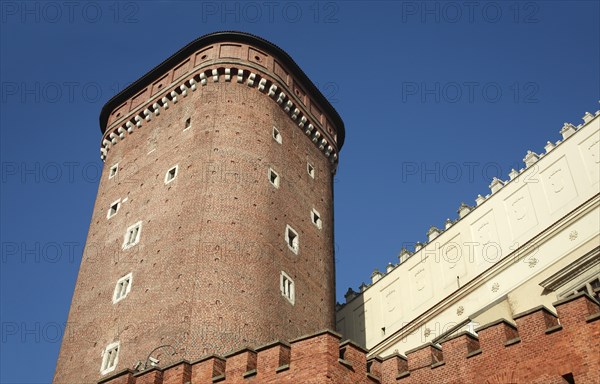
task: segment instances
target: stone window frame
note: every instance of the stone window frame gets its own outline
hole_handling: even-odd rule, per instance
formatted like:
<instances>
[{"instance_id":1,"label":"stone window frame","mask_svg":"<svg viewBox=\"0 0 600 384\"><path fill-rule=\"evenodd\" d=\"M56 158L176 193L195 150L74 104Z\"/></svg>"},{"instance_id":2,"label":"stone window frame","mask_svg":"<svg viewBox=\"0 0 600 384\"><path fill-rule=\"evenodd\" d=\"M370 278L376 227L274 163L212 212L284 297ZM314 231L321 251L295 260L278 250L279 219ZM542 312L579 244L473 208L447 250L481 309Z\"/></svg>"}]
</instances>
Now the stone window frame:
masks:
<instances>
[{"instance_id":1,"label":"stone window frame","mask_svg":"<svg viewBox=\"0 0 600 384\"><path fill-rule=\"evenodd\" d=\"M138 221L138 222L134 224L127 228L124 238L123 248L124 250L132 247L138 244L141 236L142 226L142 221ZM133 235L133 240L132 238Z\"/></svg>"},{"instance_id":2,"label":"stone window frame","mask_svg":"<svg viewBox=\"0 0 600 384\"><path fill-rule=\"evenodd\" d=\"M317 210L313 208L311 211L311 221L318 229L322 229L322 219L320 214Z\"/></svg>"},{"instance_id":3,"label":"stone window frame","mask_svg":"<svg viewBox=\"0 0 600 384\"><path fill-rule=\"evenodd\" d=\"M104 375L115 370L118 364L118 358L120 346L120 342L116 341L106 346L102 353L102 361L101 365L100 370L101 375Z\"/></svg>"},{"instance_id":4,"label":"stone window frame","mask_svg":"<svg viewBox=\"0 0 600 384\"><path fill-rule=\"evenodd\" d=\"M119 209L120 209L121 203L121 199L119 199L111 203L107 212L107 219L109 219L117 214ZM112 208L116 206L116 208Z\"/></svg>"},{"instance_id":5,"label":"stone window frame","mask_svg":"<svg viewBox=\"0 0 600 384\"><path fill-rule=\"evenodd\" d=\"M287 226L286 224L285 237L285 241L288 247L294 254L298 254L299 250L299 233L288 224ZM290 235L293 234L292 238Z\"/></svg>"},{"instance_id":6,"label":"stone window frame","mask_svg":"<svg viewBox=\"0 0 600 384\"><path fill-rule=\"evenodd\" d=\"M313 179L315 179L315 168L313 164L309 162L307 162L307 172L309 176Z\"/></svg>"},{"instance_id":7,"label":"stone window frame","mask_svg":"<svg viewBox=\"0 0 600 384\"><path fill-rule=\"evenodd\" d=\"M164 180L165 185L171 183L177 177L178 173L178 164L177 164L173 166L166 172Z\"/></svg>"},{"instance_id":8,"label":"stone window frame","mask_svg":"<svg viewBox=\"0 0 600 384\"><path fill-rule=\"evenodd\" d=\"M269 181L275 188L279 188L280 186L280 182L281 178L278 172L276 172L273 168L269 167L268 173L268 177Z\"/></svg>"},{"instance_id":9,"label":"stone window frame","mask_svg":"<svg viewBox=\"0 0 600 384\"><path fill-rule=\"evenodd\" d=\"M283 296L293 305L295 305L295 284L293 279L287 274L283 271L281 271L280 276L280 291Z\"/></svg>"},{"instance_id":10,"label":"stone window frame","mask_svg":"<svg viewBox=\"0 0 600 384\"><path fill-rule=\"evenodd\" d=\"M282 144L282 135L280 131L277 127L273 126L272 129L272 137L278 144Z\"/></svg>"},{"instance_id":11,"label":"stone window frame","mask_svg":"<svg viewBox=\"0 0 600 384\"><path fill-rule=\"evenodd\" d=\"M124 299L129 293L131 289L133 280L132 277L132 271L126 275L118 279L114 289L112 301L114 305L115 304L120 301Z\"/></svg>"},{"instance_id":12,"label":"stone window frame","mask_svg":"<svg viewBox=\"0 0 600 384\"><path fill-rule=\"evenodd\" d=\"M110 167L109 172L108 178L111 179L115 177L118 173L119 165L119 163L116 163Z\"/></svg>"}]
</instances>

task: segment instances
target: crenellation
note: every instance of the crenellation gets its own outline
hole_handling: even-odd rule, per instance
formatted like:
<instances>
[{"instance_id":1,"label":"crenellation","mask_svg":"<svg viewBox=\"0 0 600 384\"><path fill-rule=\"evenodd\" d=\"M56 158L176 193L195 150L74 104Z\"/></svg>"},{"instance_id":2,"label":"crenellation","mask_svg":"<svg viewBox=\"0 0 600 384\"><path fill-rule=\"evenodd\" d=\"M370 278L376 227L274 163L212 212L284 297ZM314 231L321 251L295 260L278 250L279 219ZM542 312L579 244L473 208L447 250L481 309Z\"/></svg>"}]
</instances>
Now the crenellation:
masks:
<instances>
[{"instance_id":1,"label":"crenellation","mask_svg":"<svg viewBox=\"0 0 600 384\"><path fill-rule=\"evenodd\" d=\"M594 115L589 112L586 111L583 117L582 118L585 124L589 123L594 117Z\"/></svg>"},{"instance_id":2,"label":"crenellation","mask_svg":"<svg viewBox=\"0 0 600 384\"><path fill-rule=\"evenodd\" d=\"M431 241L438 237L442 232L443 231L434 226L431 226L427 232L426 234L428 238L428 241Z\"/></svg>"},{"instance_id":3,"label":"crenellation","mask_svg":"<svg viewBox=\"0 0 600 384\"><path fill-rule=\"evenodd\" d=\"M476 206L477 206L481 205L484 201L485 203L486 198L484 197L480 194L478 194L476 200L475 198Z\"/></svg>"},{"instance_id":4,"label":"crenellation","mask_svg":"<svg viewBox=\"0 0 600 384\"><path fill-rule=\"evenodd\" d=\"M500 319L493 322L482 326L475 329L482 350L491 349L497 349L501 346L505 346L507 342L517 339L519 336L516 326L504 319Z\"/></svg>"},{"instance_id":5,"label":"crenellation","mask_svg":"<svg viewBox=\"0 0 600 384\"><path fill-rule=\"evenodd\" d=\"M533 164L539 160L540 156L534 152L530 150L528 150L526 155L523 159L524 164L525 162L526 168L527 168L531 167Z\"/></svg>"},{"instance_id":6,"label":"crenellation","mask_svg":"<svg viewBox=\"0 0 600 384\"><path fill-rule=\"evenodd\" d=\"M559 325L557 316L544 306L539 306L519 314L514 315L513 318L516 323L516 326L519 331L519 336L522 341L534 340L547 332L547 330Z\"/></svg>"},{"instance_id":7,"label":"crenellation","mask_svg":"<svg viewBox=\"0 0 600 384\"><path fill-rule=\"evenodd\" d=\"M435 364L443 361L443 356L442 349L438 345L430 343L426 343L426 344L408 351L406 353L408 368L410 372L419 370L423 368L430 368Z\"/></svg>"},{"instance_id":8,"label":"crenellation","mask_svg":"<svg viewBox=\"0 0 600 384\"><path fill-rule=\"evenodd\" d=\"M493 179L489 187L491 191L491 194L493 194L499 191L505 184L503 181L495 177L493 177Z\"/></svg>"},{"instance_id":9,"label":"crenellation","mask_svg":"<svg viewBox=\"0 0 600 384\"><path fill-rule=\"evenodd\" d=\"M371 279L373 284L380 280L383 276L383 275L377 268L375 268L371 275Z\"/></svg>"},{"instance_id":10,"label":"crenellation","mask_svg":"<svg viewBox=\"0 0 600 384\"><path fill-rule=\"evenodd\" d=\"M467 331L462 331L456 335L442 340L440 341L441 349L443 352L444 360L449 364L462 362L466 358L473 355L476 352L481 350L479 339L477 336Z\"/></svg>"},{"instance_id":11,"label":"crenellation","mask_svg":"<svg viewBox=\"0 0 600 384\"><path fill-rule=\"evenodd\" d=\"M470 206L463 202L462 201L457 211L460 220L461 219L465 217L472 211L474 207Z\"/></svg>"},{"instance_id":12,"label":"crenellation","mask_svg":"<svg viewBox=\"0 0 600 384\"><path fill-rule=\"evenodd\" d=\"M164 108L168 109L168 104L169 98L174 104L178 102L178 96L187 97L189 88L193 91L197 89L195 77L198 77L198 79L203 86L207 84L207 72L213 75L213 82L218 82L220 73L225 74L225 81L229 80L231 76L231 70L236 68L221 68L222 72L217 68L210 70L206 70L196 75L192 76L190 80L185 80L181 85L177 86L168 94L148 105L148 107L142 110L141 114L134 117L137 126L141 128L142 118L150 123L154 116L160 115L160 105L157 101L160 100ZM277 94L278 87L265 78L253 72L249 72L246 84L250 87L255 87L255 83L258 82L257 90L264 93L267 86L269 86L268 96L274 97L277 96L276 102L282 106L285 112L289 114L291 119L298 122L297 123L300 128L304 128L308 122L308 127L305 132L309 134L314 131L314 125L311 124L306 116L283 91ZM321 134L317 129L313 136L313 140L326 157L333 163L337 162L338 156L334 147L330 145L326 138L321 138ZM243 83L245 70L241 69L236 69L238 83ZM106 158L109 148L105 148L107 153L102 152L101 157L103 161Z\"/></svg>"},{"instance_id":13,"label":"crenellation","mask_svg":"<svg viewBox=\"0 0 600 384\"><path fill-rule=\"evenodd\" d=\"M550 333L542 332L559 320L550 312L542 307L518 315L517 327L505 321L497 321L478 328L477 336L465 331L441 340L440 345L427 343L408 351L405 357L397 353L382 358L378 356L367 357L368 351L350 340L342 342L338 334L327 330L298 338L289 344L277 341L255 349L246 348L229 354L224 357L210 356L191 363L183 360L164 368L154 367L146 371L135 373L129 370L120 371L102 380L98 384L183 384L187 382L198 384L217 382L231 384L254 378L259 382L287 384L302 382L344 383L349 382L361 384L374 383L388 384L434 382L440 383L471 382L490 382L503 367L510 367L513 382L532 382L539 376L546 380L571 372L582 382L592 382L591 378L596 377L600 347L596 341L600 328L600 315L592 321L585 321L592 314L600 314L600 305L588 295L582 293L552 304L557 308L562 328ZM575 355L581 359L575 367L566 361ZM554 346L551 359L543 352ZM556 365L566 367L556 371ZM333 381L326 381L325 374Z\"/></svg>"},{"instance_id":14,"label":"crenellation","mask_svg":"<svg viewBox=\"0 0 600 384\"><path fill-rule=\"evenodd\" d=\"M447 218L445 222L444 227L446 230L450 228L453 225L453 221L449 218Z\"/></svg>"}]
</instances>

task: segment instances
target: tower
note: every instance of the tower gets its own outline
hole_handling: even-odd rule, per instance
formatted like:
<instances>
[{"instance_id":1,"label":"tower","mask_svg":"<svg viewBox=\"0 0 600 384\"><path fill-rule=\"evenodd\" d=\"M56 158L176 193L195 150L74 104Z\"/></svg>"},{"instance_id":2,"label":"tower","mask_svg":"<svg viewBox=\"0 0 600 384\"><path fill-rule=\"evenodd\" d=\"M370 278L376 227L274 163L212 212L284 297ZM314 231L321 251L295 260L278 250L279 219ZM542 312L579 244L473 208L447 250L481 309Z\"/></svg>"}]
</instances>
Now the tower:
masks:
<instances>
[{"instance_id":1,"label":"tower","mask_svg":"<svg viewBox=\"0 0 600 384\"><path fill-rule=\"evenodd\" d=\"M255 36L235 31L205 35L188 44L106 103L101 112L101 157L105 163L55 374L54 383L93 382L119 370L164 365L183 359L193 360L209 354L222 354L250 345L293 338L325 328L334 329L333 177L344 138L344 125L339 115L293 60L276 45Z\"/></svg>"}]
</instances>

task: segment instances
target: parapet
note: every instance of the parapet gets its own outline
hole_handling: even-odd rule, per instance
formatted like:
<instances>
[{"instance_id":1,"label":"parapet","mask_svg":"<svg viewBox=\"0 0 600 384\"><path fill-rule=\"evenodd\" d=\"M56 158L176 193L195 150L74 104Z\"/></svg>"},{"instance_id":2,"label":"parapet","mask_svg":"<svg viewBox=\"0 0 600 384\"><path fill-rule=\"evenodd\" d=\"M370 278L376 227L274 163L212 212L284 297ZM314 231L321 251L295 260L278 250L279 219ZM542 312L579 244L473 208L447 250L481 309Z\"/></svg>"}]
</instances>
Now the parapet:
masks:
<instances>
[{"instance_id":1,"label":"parapet","mask_svg":"<svg viewBox=\"0 0 600 384\"><path fill-rule=\"evenodd\" d=\"M103 136L100 151L102 160L106 159L111 148L131 135L175 104L189 96L201 94L198 90L212 83L234 83L249 89L255 89L259 94L269 98L281 108L301 131L310 138L319 149L332 163L336 163L345 138L344 124L336 110L291 57L279 47L259 37L246 33L230 31L209 34L196 39L184 47L109 100L102 109L100 116L100 125Z\"/></svg>"},{"instance_id":2,"label":"parapet","mask_svg":"<svg viewBox=\"0 0 600 384\"><path fill-rule=\"evenodd\" d=\"M600 109L593 114L586 112L582 118L583 122L576 126L573 124L565 122L559 132L563 139L553 143L548 140L544 147L545 153L537 154L529 149L523 159L524 167L518 170L512 169L509 174L507 180L502 180L494 177L489 186L490 192L483 197L480 193L475 200L475 205L469 205L464 202L462 202L457 210L457 216L454 220L447 218L442 229L432 225L426 234L427 240L423 243L418 241L414 243L414 250L409 250L403 247L398 255L398 262L394 264L389 264L384 272L380 272L376 268L371 276L371 282L361 287L360 292L363 292L382 279L390 272L405 262L411 257L418 254L422 249L426 248L428 244L450 229L460 221L475 211L483 204L489 201L497 192L513 183L519 183L519 177L525 178L525 180L521 179L521 183L532 182L534 176L530 176L529 182L524 173L531 169L534 175L539 174L539 170L535 164L553 151L560 147L563 143L576 134L596 119L600 119ZM342 307L360 294L350 296L346 296L346 302L340 304ZM422 260L427 256L420 255Z\"/></svg>"},{"instance_id":3,"label":"parapet","mask_svg":"<svg viewBox=\"0 0 600 384\"><path fill-rule=\"evenodd\" d=\"M154 368L139 372L125 370L100 380L99 384L193 384L216 383L230 384L247 383L320 383L376 383L380 384L405 383L506 383L547 383L562 378L567 382L588 383L597 382L600 365L600 305L586 293L581 293L553 304L558 313L558 317L543 306L515 316L516 326L502 320L477 328L478 336L463 332L440 342L441 346L430 343L407 352L407 357L395 353L385 358L377 357L366 358L368 351L350 341L341 342L341 336L333 331L327 330L293 340L289 344L279 341L255 349L245 348L222 357L208 356L193 362L183 360L164 368Z\"/></svg>"}]
</instances>

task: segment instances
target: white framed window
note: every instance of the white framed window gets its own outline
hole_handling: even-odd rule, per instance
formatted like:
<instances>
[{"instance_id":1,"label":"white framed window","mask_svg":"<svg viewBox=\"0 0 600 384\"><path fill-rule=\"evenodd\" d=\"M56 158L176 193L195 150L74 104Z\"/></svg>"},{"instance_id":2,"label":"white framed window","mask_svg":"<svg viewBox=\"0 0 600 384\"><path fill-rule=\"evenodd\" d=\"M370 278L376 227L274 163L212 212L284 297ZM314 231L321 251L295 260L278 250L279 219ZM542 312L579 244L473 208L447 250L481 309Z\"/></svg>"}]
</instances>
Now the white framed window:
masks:
<instances>
[{"instance_id":1,"label":"white framed window","mask_svg":"<svg viewBox=\"0 0 600 384\"><path fill-rule=\"evenodd\" d=\"M311 214L311 220L314 225L318 228L321 229L322 227L322 221L319 212L314 209L312 209Z\"/></svg>"},{"instance_id":2,"label":"white framed window","mask_svg":"<svg viewBox=\"0 0 600 384\"><path fill-rule=\"evenodd\" d=\"M271 184L277 188L279 188L280 184L280 178L278 173L276 172L271 168L269 168L268 174L269 180L271 183Z\"/></svg>"},{"instance_id":3,"label":"white framed window","mask_svg":"<svg viewBox=\"0 0 600 384\"><path fill-rule=\"evenodd\" d=\"M191 118L187 118L184 125L184 130L186 130L190 128L191 126Z\"/></svg>"},{"instance_id":4,"label":"white framed window","mask_svg":"<svg viewBox=\"0 0 600 384\"><path fill-rule=\"evenodd\" d=\"M285 240L289 248L296 254L298 253L299 249L299 238L298 234L293 228L288 225L286 225L285 236Z\"/></svg>"},{"instance_id":5,"label":"white framed window","mask_svg":"<svg viewBox=\"0 0 600 384\"><path fill-rule=\"evenodd\" d=\"M275 141L280 144L282 144L282 136L279 130L274 126L273 125L272 132L272 136Z\"/></svg>"},{"instance_id":6,"label":"white framed window","mask_svg":"<svg viewBox=\"0 0 600 384\"><path fill-rule=\"evenodd\" d=\"M131 289L132 281L132 273L129 273L118 280L114 290L113 299L113 304L125 298Z\"/></svg>"},{"instance_id":7,"label":"white framed window","mask_svg":"<svg viewBox=\"0 0 600 384\"><path fill-rule=\"evenodd\" d=\"M141 233L142 224L141 220L135 224L129 227L126 232L123 245L123 249L126 249L131 247L137 244L139 241Z\"/></svg>"},{"instance_id":8,"label":"white framed window","mask_svg":"<svg viewBox=\"0 0 600 384\"><path fill-rule=\"evenodd\" d=\"M102 376L110 372L114 371L118 363L119 341L110 344L106 347L102 353L102 362L100 372Z\"/></svg>"},{"instance_id":9,"label":"white framed window","mask_svg":"<svg viewBox=\"0 0 600 384\"><path fill-rule=\"evenodd\" d=\"M280 290L282 295L293 305L295 304L295 288L293 280L288 276L285 272L281 271L280 278Z\"/></svg>"},{"instance_id":10,"label":"white framed window","mask_svg":"<svg viewBox=\"0 0 600 384\"><path fill-rule=\"evenodd\" d=\"M315 169L313 165L309 162L307 162L307 171L310 177L314 179L315 177Z\"/></svg>"},{"instance_id":11,"label":"white framed window","mask_svg":"<svg viewBox=\"0 0 600 384\"><path fill-rule=\"evenodd\" d=\"M107 219L108 219L115 215L118 211L120 207L121 203L121 199L119 199L117 200L111 204L107 212Z\"/></svg>"},{"instance_id":12,"label":"white framed window","mask_svg":"<svg viewBox=\"0 0 600 384\"><path fill-rule=\"evenodd\" d=\"M174 180L177 175L178 169L178 165L176 165L169 169L165 175L164 183L167 184Z\"/></svg>"},{"instance_id":13,"label":"white framed window","mask_svg":"<svg viewBox=\"0 0 600 384\"><path fill-rule=\"evenodd\" d=\"M112 165L109 170L109 179L111 179L117 175L118 171L118 163Z\"/></svg>"}]
</instances>

